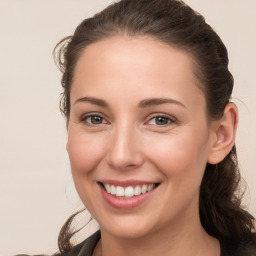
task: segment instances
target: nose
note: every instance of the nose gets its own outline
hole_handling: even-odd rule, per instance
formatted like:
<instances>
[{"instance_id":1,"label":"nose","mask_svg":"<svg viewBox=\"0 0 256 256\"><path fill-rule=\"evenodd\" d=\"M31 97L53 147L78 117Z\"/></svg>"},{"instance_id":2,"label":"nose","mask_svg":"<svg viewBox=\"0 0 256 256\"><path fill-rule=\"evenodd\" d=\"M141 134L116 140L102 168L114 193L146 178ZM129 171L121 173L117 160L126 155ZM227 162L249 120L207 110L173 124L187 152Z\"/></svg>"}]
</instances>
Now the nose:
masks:
<instances>
[{"instance_id":1,"label":"nose","mask_svg":"<svg viewBox=\"0 0 256 256\"><path fill-rule=\"evenodd\" d=\"M117 128L113 131L106 159L108 164L113 168L118 170L135 169L139 167L143 164L143 157L141 143L141 138L134 128L126 126L121 127Z\"/></svg>"}]
</instances>

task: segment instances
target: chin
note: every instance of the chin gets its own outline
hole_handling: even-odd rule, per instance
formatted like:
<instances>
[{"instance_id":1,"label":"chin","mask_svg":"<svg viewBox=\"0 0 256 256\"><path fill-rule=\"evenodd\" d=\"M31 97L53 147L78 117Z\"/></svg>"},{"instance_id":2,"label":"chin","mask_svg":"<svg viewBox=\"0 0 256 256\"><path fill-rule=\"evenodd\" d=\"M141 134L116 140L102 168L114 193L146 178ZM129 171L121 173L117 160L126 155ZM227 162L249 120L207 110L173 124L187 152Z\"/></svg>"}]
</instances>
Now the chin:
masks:
<instances>
[{"instance_id":1,"label":"chin","mask_svg":"<svg viewBox=\"0 0 256 256\"><path fill-rule=\"evenodd\" d=\"M109 218L106 226L106 221L103 221L104 225L99 224L100 226L101 231L105 232L121 239L136 239L144 237L152 233L155 228L152 224L153 220L152 221L146 220L145 216L137 218L139 217L137 216L132 215L130 216L119 216L119 217L112 220Z\"/></svg>"},{"instance_id":2,"label":"chin","mask_svg":"<svg viewBox=\"0 0 256 256\"><path fill-rule=\"evenodd\" d=\"M147 236L149 232L147 230L144 226L144 228L130 227L132 226L127 227L123 227L119 226L121 227L112 227L109 229L105 229L104 227L100 227L101 231L106 232L112 235L113 236L117 237L120 239L138 239Z\"/></svg>"}]
</instances>

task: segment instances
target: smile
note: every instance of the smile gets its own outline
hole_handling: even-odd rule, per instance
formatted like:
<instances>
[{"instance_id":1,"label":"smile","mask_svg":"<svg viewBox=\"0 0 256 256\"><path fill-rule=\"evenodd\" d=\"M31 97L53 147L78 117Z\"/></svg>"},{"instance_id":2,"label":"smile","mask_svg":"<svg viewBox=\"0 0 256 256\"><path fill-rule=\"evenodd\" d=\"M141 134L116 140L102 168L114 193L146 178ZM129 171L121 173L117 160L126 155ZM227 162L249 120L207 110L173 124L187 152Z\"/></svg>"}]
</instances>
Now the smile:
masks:
<instances>
[{"instance_id":1,"label":"smile","mask_svg":"<svg viewBox=\"0 0 256 256\"><path fill-rule=\"evenodd\" d=\"M103 187L107 193L117 197L124 198L129 198L141 195L151 191L152 190L159 184L156 183L151 184L147 184L132 186L123 187L121 186L117 186L109 184L101 183Z\"/></svg>"},{"instance_id":2,"label":"smile","mask_svg":"<svg viewBox=\"0 0 256 256\"><path fill-rule=\"evenodd\" d=\"M99 187L101 188L101 192L104 199L110 206L120 210L130 210L146 203L153 195L161 183L155 183L139 181L133 181L104 181L98 182Z\"/></svg>"}]
</instances>

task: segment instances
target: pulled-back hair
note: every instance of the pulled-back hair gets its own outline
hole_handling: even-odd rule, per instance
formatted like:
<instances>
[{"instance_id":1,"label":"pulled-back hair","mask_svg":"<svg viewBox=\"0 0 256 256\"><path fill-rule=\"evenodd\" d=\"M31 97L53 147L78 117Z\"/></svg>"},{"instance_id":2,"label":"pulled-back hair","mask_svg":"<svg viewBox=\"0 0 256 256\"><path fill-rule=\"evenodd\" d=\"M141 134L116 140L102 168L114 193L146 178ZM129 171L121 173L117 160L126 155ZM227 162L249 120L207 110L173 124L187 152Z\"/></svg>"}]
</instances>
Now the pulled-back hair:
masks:
<instances>
[{"instance_id":1,"label":"pulled-back hair","mask_svg":"<svg viewBox=\"0 0 256 256\"><path fill-rule=\"evenodd\" d=\"M221 118L225 108L231 97L233 86L233 78L228 68L229 59L226 47L213 29L205 21L204 17L179 0L122 0L111 5L93 17L84 20L76 29L73 36L68 37L59 42L55 49L58 65L63 73L62 80L63 91L61 103L61 111L65 114L68 123L70 112L70 92L76 64L83 50L89 45L109 37L126 35L132 37L144 36L153 38L174 47L184 50L192 56L194 61L194 67L193 72L200 82L198 86L204 93L206 100L208 116L209 120L217 120ZM207 164L200 190L199 209L201 222L206 232L220 240L229 240L236 241L255 232L254 219L242 206L241 201L243 191L240 180L240 173L238 167L235 145L225 159L216 165ZM70 217L60 233L59 240L60 252L68 251L71 247L70 241L72 234L69 228L74 216Z\"/></svg>"}]
</instances>

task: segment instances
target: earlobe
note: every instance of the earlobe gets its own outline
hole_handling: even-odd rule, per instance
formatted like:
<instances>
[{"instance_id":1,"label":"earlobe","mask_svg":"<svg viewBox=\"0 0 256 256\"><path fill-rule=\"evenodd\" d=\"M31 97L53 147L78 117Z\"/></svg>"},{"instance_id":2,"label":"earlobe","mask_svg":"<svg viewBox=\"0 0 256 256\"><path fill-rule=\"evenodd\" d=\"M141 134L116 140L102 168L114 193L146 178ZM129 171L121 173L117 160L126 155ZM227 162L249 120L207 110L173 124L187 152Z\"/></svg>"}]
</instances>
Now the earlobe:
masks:
<instances>
[{"instance_id":1,"label":"earlobe","mask_svg":"<svg viewBox=\"0 0 256 256\"><path fill-rule=\"evenodd\" d=\"M213 140L210 151L208 157L208 163L212 164L216 164L220 162L228 155L232 148L235 142L235 138L238 122L238 110L235 104L231 103L229 103L225 108L224 113L221 119L217 121L216 122L213 127Z\"/></svg>"}]
</instances>

